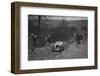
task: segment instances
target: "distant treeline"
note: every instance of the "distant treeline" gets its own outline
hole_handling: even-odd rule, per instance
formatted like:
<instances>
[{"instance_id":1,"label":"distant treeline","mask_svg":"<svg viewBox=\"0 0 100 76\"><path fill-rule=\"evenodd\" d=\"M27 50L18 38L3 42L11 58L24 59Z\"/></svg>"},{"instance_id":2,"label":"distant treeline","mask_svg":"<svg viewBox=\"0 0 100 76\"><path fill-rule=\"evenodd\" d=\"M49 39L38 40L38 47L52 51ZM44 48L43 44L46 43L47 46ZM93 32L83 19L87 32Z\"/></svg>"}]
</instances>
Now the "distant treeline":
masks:
<instances>
[{"instance_id":1,"label":"distant treeline","mask_svg":"<svg viewBox=\"0 0 100 76\"><path fill-rule=\"evenodd\" d=\"M87 38L88 24L88 20L75 20L69 21L68 19L68 21L63 19L61 20L54 20L50 19L50 20L45 17L42 18L41 16L36 16L32 15L34 16L29 16L28 23L28 30L29 34L28 32L29 38L31 33L32 33L38 36L37 37L38 42L37 42L39 46L44 45L45 45L46 41L45 42L45 38L49 33L52 42L59 41L59 40L62 41L67 41L72 35L73 37L73 33L80 31L83 32L83 30L86 34L86 38Z\"/></svg>"}]
</instances>

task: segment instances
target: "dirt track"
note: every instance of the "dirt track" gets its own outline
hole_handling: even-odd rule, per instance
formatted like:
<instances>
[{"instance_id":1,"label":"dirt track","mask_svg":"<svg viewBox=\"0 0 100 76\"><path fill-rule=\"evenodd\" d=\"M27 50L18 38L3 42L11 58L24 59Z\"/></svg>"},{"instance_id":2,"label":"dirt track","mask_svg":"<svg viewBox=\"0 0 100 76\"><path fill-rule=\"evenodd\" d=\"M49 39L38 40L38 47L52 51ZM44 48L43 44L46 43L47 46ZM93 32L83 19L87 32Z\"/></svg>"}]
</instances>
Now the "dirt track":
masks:
<instances>
[{"instance_id":1,"label":"dirt track","mask_svg":"<svg viewBox=\"0 0 100 76\"><path fill-rule=\"evenodd\" d=\"M34 52L29 52L29 58L28 56L29 60L42 60L55 59L69 59L82 58L87 58L88 56L88 55L87 51L88 53L87 48L87 43L86 42L82 43L77 47L77 46L71 43L65 42L64 41L64 46L65 48L63 52L53 52L52 49L52 44L48 45L43 46L45 47L39 48L35 48Z\"/></svg>"}]
</instances>

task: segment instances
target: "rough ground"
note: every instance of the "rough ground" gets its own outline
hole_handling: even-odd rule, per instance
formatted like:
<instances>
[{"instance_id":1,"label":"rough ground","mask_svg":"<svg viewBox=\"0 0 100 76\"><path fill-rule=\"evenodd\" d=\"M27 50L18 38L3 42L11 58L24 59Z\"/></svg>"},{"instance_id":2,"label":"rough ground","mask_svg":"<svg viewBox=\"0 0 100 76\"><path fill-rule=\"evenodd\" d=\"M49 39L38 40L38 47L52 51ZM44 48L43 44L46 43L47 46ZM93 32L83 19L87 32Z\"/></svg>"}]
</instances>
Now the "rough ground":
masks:
<instances>
[{"instance_id":1,"label":"rough ground","mask_svg":"<svg viewBox=\"0 0 100 76\"><path fill-rule=\"evenodd\" d=\"M68 42L64 42L64 47L65 47L64 51L60 52L53 52L52 49L52 45L54 44L49 44L48 46L48 44L41 48L35 48L34 52L29 51L28 59L31 60L42 60L57 59L68 59L83 58L87 58L88 57L88 53L87 48L88 50L87 43L86 42L82 43L77 47L75 44Z\"/></svg>"}]
</instances>

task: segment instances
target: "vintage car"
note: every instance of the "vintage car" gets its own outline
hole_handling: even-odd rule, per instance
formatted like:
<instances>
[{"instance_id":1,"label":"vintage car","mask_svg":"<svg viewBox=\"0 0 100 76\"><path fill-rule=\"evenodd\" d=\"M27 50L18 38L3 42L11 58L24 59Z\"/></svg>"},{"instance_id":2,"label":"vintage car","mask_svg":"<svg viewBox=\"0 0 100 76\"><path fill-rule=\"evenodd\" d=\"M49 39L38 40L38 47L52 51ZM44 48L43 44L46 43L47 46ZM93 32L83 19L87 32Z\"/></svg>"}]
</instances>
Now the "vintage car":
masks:
<instances>
[{"instance_id":1,"label":"vintage car","mask_svg":"<svg viewBox=\"0 0 100 76\"><path fill-rule=\"evenodd\" d=\"M53 51L56 52L62 52L64 49L63 42L59 41L56 41L53 45Z\"/></svg>"}]
</instances>

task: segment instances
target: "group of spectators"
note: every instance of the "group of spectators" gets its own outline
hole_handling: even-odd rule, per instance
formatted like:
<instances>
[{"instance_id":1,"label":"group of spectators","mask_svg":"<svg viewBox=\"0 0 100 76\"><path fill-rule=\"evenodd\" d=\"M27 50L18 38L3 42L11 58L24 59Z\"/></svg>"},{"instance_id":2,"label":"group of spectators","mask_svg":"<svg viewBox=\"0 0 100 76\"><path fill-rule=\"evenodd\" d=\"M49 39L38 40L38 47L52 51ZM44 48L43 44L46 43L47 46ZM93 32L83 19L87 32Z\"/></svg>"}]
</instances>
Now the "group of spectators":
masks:
<instances>
[{"instance_id":1,"label":"group of spectators","mask_svg":"<svg viewBox=\"0 0 100 76\"><path fill-rule=\"evenodd\" d=\"M34 33L31 33L30 38L30 45L29 45L31 50L32 50L33 53L34 49L37 45L37 38L38 40L37 35L33 34ZM45 38L46 43L49 44L51 43L51 36L48 34Z\"/></svg>"},{"instance_id":2,"label":"group of spectators","mask_svg":"<svg viewBox=\"0 0 100 76\"><path fill-rule=\"evenodd\" d=\"M73 41L74 43L75 41L77 48L79 44L80 45L83 39L83 34L82 34L78 32L77 32L75 33L74 34L74 41Z\"/></svg>"}]
</instances>

